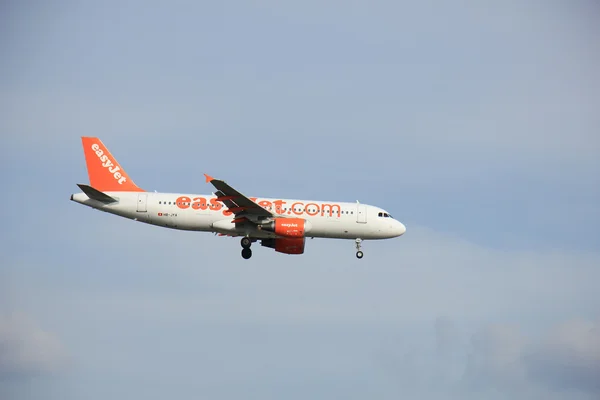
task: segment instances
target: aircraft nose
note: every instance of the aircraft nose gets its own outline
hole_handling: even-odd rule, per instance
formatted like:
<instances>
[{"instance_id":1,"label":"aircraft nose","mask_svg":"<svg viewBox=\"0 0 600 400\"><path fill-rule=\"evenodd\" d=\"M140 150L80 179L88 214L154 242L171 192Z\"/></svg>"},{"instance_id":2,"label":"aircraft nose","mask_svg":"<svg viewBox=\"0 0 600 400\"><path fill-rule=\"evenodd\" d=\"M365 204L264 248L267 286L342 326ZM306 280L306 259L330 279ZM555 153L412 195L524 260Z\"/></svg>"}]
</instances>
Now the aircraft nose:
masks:
<instances>
[{"instance_id":1,"label":"aircraft nose","mask_svg":"<svg viewBox=\"0 0 600 400\"><path fill-rule=\"evenodd\" d=\"M406 228L405 225L398 221L397 222L397 226L395 230L396 230L397 236L401 236L402 235L406 232Z\"/></svg>"}]
</instances>

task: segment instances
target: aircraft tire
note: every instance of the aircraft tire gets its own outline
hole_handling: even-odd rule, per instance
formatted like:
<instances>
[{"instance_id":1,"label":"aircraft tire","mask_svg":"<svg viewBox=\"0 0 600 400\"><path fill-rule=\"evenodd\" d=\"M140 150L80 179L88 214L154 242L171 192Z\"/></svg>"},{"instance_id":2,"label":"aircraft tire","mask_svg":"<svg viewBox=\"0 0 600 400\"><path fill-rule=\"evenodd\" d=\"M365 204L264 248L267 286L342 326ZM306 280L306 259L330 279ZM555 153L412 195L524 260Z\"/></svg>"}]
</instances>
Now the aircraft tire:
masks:
<instances>
[{"instance_id":1,"label":"aircraft tire","mask_svg":"<svg viewBox=\"0 0 600 400\"><path fill-rule=\"evenodd\" d=\"M358 259L362 259L364 255L362 251L357 251L356 256Z\"/></svg>"},{"instance_id":2,"label":"aircraft tire","mask_svg":"<svg viewBox=\"0 0 600 400\"><path fill-rule=\"evenodd\" d=\"M249 249L252 243L251 239L248 237L243 237L240 242L241 242L241 246L245 249Z\"/></svg>"},{"instance_id":3,"label":"aircraft tire","mask_svg":"<svg viewBox=\"0 0 600 400\"><path fill-rule=\"evenodd\" d=\"M251 258L252 254L252 252L250 248L243 248L241 254L244 259L247 259Z\"/></svg>"}]
</instances>

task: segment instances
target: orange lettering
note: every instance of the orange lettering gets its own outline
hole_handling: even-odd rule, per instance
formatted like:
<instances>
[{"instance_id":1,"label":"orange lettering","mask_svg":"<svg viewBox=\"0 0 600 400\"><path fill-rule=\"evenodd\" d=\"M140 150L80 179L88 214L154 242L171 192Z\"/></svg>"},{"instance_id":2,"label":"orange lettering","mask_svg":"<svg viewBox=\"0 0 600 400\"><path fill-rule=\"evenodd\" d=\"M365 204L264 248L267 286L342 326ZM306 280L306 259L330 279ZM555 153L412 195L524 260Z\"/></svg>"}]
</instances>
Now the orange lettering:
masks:
<instances>
[{"instance_id":1,"label":"orange lettering","mask_svg":"<svg viewBox=\"0 0 600 400\"><path fill-rule=\"evenodd\" d=\"M176 204L180 209L186 209L190 207L189 202L190 204L191 200L189 197L185 196L182 196L178 198L177 197Z\"/></svg>"},{"instance_id":2,"label":"orange lettering","mask_svg":"<svg viewBox=\"0 0 600 400\"><path fill-rule=\"evenodd\" d=\"M272 203L269 201L263 200L258 203L259 205L267 209L268 210L272 207Z\"/></svg>"},{"instance_id":3,"label":"orange lettering","mask_svg":"<svg viewBox=\"0 0 600 400\"><path fill-rule=\"evenodd\" d=\"M313 203L310 203L306 205L306 212L308 215L313 216L317 215L319 212L319 207L317 204ZM314 206L316 210L312 211L310 207L310 206Z\"/></svg>"},{"instance_id":4,"label":"orange lettering","mask_svg":"<svg viewBox=\"0 0 600 400\"><path fill-rule=\"evenodd\" d=\"M333 216L333 213L336 212L338 217L339 217L341 213L341 209L340 205L336 204L322 204L322 208L321 213L322 217L327 212L326 209L327 207L329 210L329 215L330 217ZM334 211L334 208L338 209L336 210L338 211Z\"/></svg>"},{"instance_id":5,"label":"orange lettering","mask_svg":"<svg viewBox=\"0 0 600 400\"><path fill-rule=\"evenodd\" d=\"M303 211L303 202L297 202L292 204L292 212L297 215L301 215ZM302 206L302 207L299 207L300 210L298 212L296 208L297 204L298 205Z\"/></svg>"},{"instance_id":6,"label":"orange lettering","mask_svg":"<svg viewBox=\"0 0 600 400\"><path fill-rule=\"evenodd\" d=\"M192 208L195 209L199 209L206 210L207 206L206 205L206 199L202 197L197 197L193 199L194 201L194 203L192 203Z\"/></svg>"},{"instance_id":7,"label":"orange lettering","mask_svg":"<svg viewBox=\"0 0 600 400\"><path fill-rule=\"evenodd\" d=\"M212 209L216 211L220 210L222 208L222 204L218 201L217 202L216 198L211 198L210 203L211 210Z\"/></svg>"},{"instance_id":8,"label":"orange lettering","mask_svg":"<svg viewBox=\"0 0 600 400\"><path fill-rule=\"evenodd\" d=\"M283 206L285 203L286 202L282 200L278 200L273 202L275 205L275 212L278 214L282 214L283 212Z\"/></svg>"}]
</instances>

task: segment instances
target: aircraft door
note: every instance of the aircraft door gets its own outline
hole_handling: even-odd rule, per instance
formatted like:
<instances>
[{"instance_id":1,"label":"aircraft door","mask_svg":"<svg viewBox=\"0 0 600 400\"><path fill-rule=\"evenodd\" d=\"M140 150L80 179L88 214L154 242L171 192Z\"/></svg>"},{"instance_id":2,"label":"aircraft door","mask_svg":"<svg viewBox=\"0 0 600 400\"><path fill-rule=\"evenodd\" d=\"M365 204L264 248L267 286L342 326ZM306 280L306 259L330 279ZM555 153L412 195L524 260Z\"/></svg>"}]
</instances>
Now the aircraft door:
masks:
<instances>
[{"instance_id":1,"label":"aircraft door","mask_svg":"<svg viewBox=\"0 0 600 400\"><path fill-rule=\"evenodd\" d=\"M366 206L361 204L357 204L357 223L366 223L367 221L367 217L366 212L367 214Z\"/></svg>"},{"instance_id":2,"label":"aircraft door","mask_svg":"<svg viewBox=\"0 0 600 400\"><path fill-rule=\"evenodd\" d=\"M145 193L140 193L138 196L137 208L137 212L147 212L147 194Z\"/></svg>"}]
</instances>

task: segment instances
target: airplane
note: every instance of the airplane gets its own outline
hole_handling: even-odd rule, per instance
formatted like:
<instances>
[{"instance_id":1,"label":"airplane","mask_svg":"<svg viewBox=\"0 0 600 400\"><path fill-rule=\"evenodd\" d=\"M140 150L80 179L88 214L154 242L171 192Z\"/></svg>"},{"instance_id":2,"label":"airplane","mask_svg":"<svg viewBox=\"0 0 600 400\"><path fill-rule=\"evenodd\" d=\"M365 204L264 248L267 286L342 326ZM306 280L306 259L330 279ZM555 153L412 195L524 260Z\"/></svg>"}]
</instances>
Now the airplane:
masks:
<instances>
[{"instance_id":1,"label":"airplane","mask_svg":"<svg viewBox=\"0 0 600 400\"><path fill-rule=\"evenodd\" d=\"M224 181L205 174L206 182L212 184L216 190L212 195L148 192L137 186L98 137L82 137L82 142L90 185L78 184L82 192L72 194L70 200L95 209L148 224L179 230L210 232L220 236L241 237L242 257L248 260L252 255L251 245L259 240L262 246L284 254L303 254L307 237L320 238L354 239L357 259L362 259L364 255L361 246L363 240L387 239L402 236L406 231L406 227L385 210L378 207L360 203L249 197L239 192Z\"/></svg>"}]
</instances>

